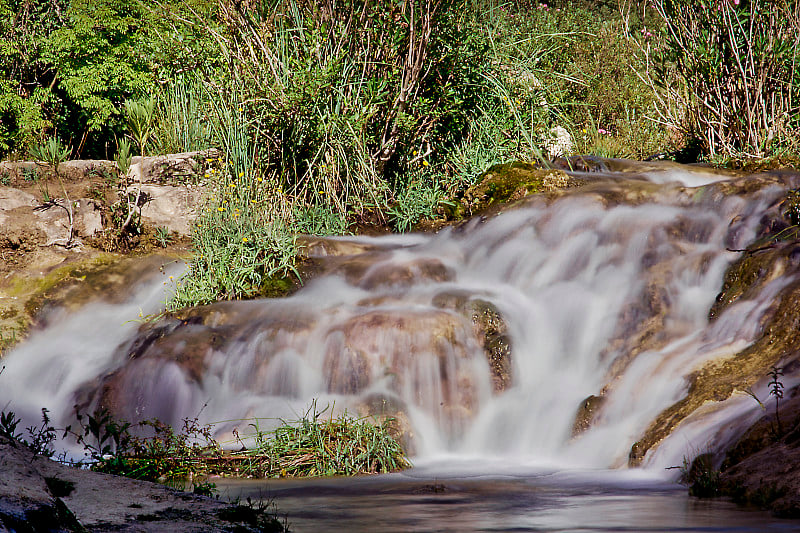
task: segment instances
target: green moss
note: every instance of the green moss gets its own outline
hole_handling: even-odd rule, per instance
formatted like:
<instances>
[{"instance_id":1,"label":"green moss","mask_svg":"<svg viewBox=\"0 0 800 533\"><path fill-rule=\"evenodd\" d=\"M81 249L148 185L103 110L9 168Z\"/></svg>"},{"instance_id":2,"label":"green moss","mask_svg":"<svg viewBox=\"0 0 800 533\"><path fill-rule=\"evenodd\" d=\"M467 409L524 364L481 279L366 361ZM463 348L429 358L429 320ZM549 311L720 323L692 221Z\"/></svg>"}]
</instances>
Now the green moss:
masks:
<instances>
[{"instance_id":1,"label":"green moss","mask_svg":"<svg viewBox=\"0 0 800 533\"><path fill-rule=\"evenodd\" d=\"M492 166L479 178L478 183L466 192L460 206L452 210L463 216L473 215L494 206L514 202L523 198L528 195L541 193L576 186L583 182L573 178L561 170L543 169L532 163L516 161Z\"/></svg>"},{"instance_id":2,"label":"green moss","mask_svg":"<svg viewBox=\"0 0 800 533\"><path fill-rule=\"evenodd\" d=\"M9 292L12 297L25 298L26 302L24 308L27 314L32 317L43 308L47 301L56 299L58 295L66 292L77 285L86 281L87 277L112 264L117 259L107 253L94 258L55 269L41 278L17 278ZM90 291L84 291L85 299L90 296ZM78 301L69 303L82 303Z\"/></svg>"},{"instance_id":3,"label":"green moss","mask_svg":"<svg viewBox=\"0 0 800 533\"><path fill-rule=\"evenodd\" d=\"M296 286L297 282L291 277L275 277L266 278L262 283L258 296L269 298L278 298L287 296L296 290Z\"/></svg>"}]
</instances>

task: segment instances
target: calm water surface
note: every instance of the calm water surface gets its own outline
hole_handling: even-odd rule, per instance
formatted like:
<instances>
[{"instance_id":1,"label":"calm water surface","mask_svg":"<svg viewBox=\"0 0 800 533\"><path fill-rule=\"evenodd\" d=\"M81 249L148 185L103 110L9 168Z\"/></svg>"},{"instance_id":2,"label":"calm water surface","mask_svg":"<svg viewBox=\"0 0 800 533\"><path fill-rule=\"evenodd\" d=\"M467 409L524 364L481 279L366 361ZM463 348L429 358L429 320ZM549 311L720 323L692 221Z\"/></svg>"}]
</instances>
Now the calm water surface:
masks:
<instances>
[{"instance_id":1,"label":"calm water surface","mask_svg":"<svg viewBox=\"0 0 800 533\"><path fill-rule=\"evenodd\" d=\"M349 532L536 531L584 532L723 532L800 531L800 521L777 520L762 510L741 508L725 500L700 500L688 497L685 488L638 473L582 472L504 472L500 475L436 472L424 467L397 474L345 479L242 481L216 480L222 498L264 500L273 499L281 514L287 515L291 529L296 532L345 531Z\"/></svg>"}]
</instances>

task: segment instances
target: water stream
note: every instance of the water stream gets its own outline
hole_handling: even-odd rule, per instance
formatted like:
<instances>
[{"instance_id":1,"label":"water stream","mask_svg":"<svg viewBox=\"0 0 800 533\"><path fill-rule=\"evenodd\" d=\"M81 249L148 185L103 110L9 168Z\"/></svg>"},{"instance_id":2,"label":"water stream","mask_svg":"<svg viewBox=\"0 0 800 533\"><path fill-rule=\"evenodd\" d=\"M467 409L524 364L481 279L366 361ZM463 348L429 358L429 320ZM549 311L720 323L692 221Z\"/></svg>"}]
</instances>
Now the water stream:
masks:
<instances>
[{"instance_id":1,"label":"water stream","mask_svg":"<svg viewBox=\"0 0 800 533\"><path fill-rule=\"evenodd\" d=\"M538 198L498 216L428 235L331 239L310 247L311 258L333 265L290 298L217 304L152 336L137 334L137 314L155 311L169 292L163 275L144 281L127 304L90 304L78 312L55 318L3 360L0 405L36 422L40 408L47 407L61 424L70 421L75 403L87 408L102 403L128 419L157 418L174 423L199 415L202 422L219 422L220 433L246 429L248 417L296 419L313 402L356 413L388 414L400 417L419 465L493 464L522 471L545 472L625 471L631 446L660 412L686 394L686 376L709 360L731 356L755 340L760 317L789 279L777 278L755 299L738 301L712 322L707 318L729 264L753 238L761 215L784 191L772 186L746 196L726 195L709 184L729 176L669 167L644 172L608 174L602 183L550 201ZM644 473L660 482L674 480L675 472L665 470L709 445L724 446L760 414L757 404L742 394L694 415L644 458ZM590 396L604 396L602 409L585 432L573 435L576 410ZM487 355L486 331L476 332L476 308L495 319L494 349L504 358L497 367ZM577 493L560 477L546 488L537 484L546 503ZM606 494L615 504L635 494L627 489ZM496 480L473 492L498 493ZM516 481L509 493L518 495L528 481ZM619 190L638 191L635 197L620 195ZM649 495L663 497L661 484ZM539 525L516 524L534 531Z\"/></svg>"}]
</instances>

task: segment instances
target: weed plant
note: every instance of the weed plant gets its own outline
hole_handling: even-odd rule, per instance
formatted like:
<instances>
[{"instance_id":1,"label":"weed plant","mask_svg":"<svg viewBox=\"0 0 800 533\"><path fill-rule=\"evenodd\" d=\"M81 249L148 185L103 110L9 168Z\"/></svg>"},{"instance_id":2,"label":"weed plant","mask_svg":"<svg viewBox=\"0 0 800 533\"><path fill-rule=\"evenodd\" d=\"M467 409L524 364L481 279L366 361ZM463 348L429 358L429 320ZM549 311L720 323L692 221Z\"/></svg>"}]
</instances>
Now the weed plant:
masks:
<instances>
[{"instance_id":1,"label":"weed plant","mask_svg":"<svg viewBox=\"0 0 800 533\"><path fill-rule=\"evenodd\" d=\"M386 419L381 422L365 418L354 418L344 413L334 418L332 414L326 417L327 408L320 411L313 404L297 421L283 422L272 430L262 430L259 425L264 419L242 420L255 431L247 438L254 444L248 448L239 437L232 445L242 445L238 451L227 451L213 436L213 425L200 425L196 419L186 419L180 432L154 419L134 424L117 420L105 409L90 415L77 415L77 426L64 428L62 438L70 435L85 449L85 458L79 463L97 471L143 480L180 483L185 480L191 480L195 491L205 491L211 488L205 480L210 474L238 477L306 477L387 473L408 468L410 464L400 445L391 435L393 419ZM17 430L21 420L11 411L0 411L0 435L25 446L38 455L53 457L57 432L50 420L48 411L43 408L41 425L27 428L27 438Z\"/></svg>"},{"instance_id":2,"label":"weed plant","mask_svg":"<svg viewBox=\"0 0 800 533\"><path fill-rule=\"evenodd\" d=\"M713 457L711 453L703 453L696 457L690 462L688 458L684 457L682 466L680 468L681 475L679 479L680 483L689 487L689 495L700 498L712 498L720 495L720 471L713 466Z\"/></svg>"},{"instance_id":3,"label":"weed plant","mask_svg":"<svg viewBox=\"0 0 800 533\"><path fill-rule=\"evenodd\" d=\"M686 135L699 139L704 152L709 157L717 156L758 158L786 151L797 152L797 134L800 124L800 72L797 66L800 55L800 6L794 1L752 0L748 1L700 0L689 2L674 0L657 0L650 4L663 21L662 44L653 51L655 69L647 72L650 82L661 87L660 111L665 122L681 128Z\"/></svg>"},{"instance_id":4,"label":"weed plant","mask_svg":"<svg viewBox=\"0 0 800 533\"><path fill-rule=\"evenodd\" d=\"M294 259L296 255L295 235L289 226L291 220L292 202L258 163L256 148L260 140L258 136L251 138L253 126L248 120L241 102L229 100L224 96L208 94L214 114L214 133L227 157L217 159L215 167L208 161L210 167L206 175L211 185L211 195L193 230L193 245L195 254L188 273L182 280L170 305L174 309L226 299L248 298L259 295L264 284L274 276L282 277L294 271Z\"/></svg>"},{"instance_id":5,"label":"weed plant","mask_svg":"<svg viewBox=\"0 0 800 533\"><path fill-rule=\"evenodd\" d=\"M252 437L253 447L227 452L213 437L213 426L201 426L196 420L185 420L181 433L176 433L173 428L157 421L144 421L134 428L129 424L116 421L106 412L79 418L80 430L73 433L86 450L87 461L94 470L140 479L155 481L190 479L203 490L201 480L212 474L239 477L306 477L384 473L408 468L409 464L400 445L389 433L391 420L378 423L362 418L354 419L345 413L336 418L323 418L325 410L318 412L314 404L298 421L284 423L269 431L260 430L259 420L246 421L254 431ZM139 436L133 436L133 428ZM242 444L240 439L233 444Z\"/></svg>"},{"instance_id":6,"label":"weed plant","mask_svg":"<svg viewBox=\"0 0 800 533\"><path fill-rule=\"evenodd\" d=\"M67 212L68 218L68 233L66 238L53 242L67 248L71 248L73 244L74 232L74 211L72 202L66 189L65 183L60 171L59 166L68 159L71 152L71 148L62 144L60 140L55 137L49 137L47 140L33 146L30 150L30 154L36 161L42 161L48 165L60 184L64 196L63 201L59 202L52 200L53 203L59 205ZM46 201L51 201L45 184L43 192Z\"/></svg>"},{"instance_id":7,"label":"weed plant","mask_svg":"<svg viewBox=\"0 0 800 533\"><path fill-rule=\"evenodd\" d=\"M296 423L284 424L269 432L262 432L254 423L256 447L251 451L232 455L250 475L262 477L305 477L386 473L404 469L410 466L399 443L389 433L392 419L377 424L364 418L354 419L345 414L335 417L323 418L325 410L319 413L314 404Z\"/></svg>"},{"instance_id":8,"label":"weed plant","mask_svg":"<svg viewBox=\"0 0 800 533\"><path fill-rule=\"evenodd\" d=\"M153 139L155 153L165 154L200 151L206 149L214 144L209 118L211 112L202 82L195 73L188 73L180 75L162 88L159 94L157 111Z\"/></svg>"}]
</instances>

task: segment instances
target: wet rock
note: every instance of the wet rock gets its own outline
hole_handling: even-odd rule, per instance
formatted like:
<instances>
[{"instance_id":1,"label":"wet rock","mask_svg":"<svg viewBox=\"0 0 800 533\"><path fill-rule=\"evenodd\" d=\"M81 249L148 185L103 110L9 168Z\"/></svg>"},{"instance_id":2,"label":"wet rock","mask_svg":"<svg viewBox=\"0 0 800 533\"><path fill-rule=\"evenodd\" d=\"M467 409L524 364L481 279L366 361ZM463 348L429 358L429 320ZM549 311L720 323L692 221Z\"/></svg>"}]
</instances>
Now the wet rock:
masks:
<instances>
[{"instance_id":1,"label":"wet rock","mask_svg":"<svg viewBox=\"0 0 800 533\"><path fill-rule=\"evenodd\" d=\"M337 256L352 256L380 250L377 246L340 238L331 238L308 236L298 236L297 243L302 255L307 258L317 258Z\"/></svg>"},{"instance_id":2,"label":"wet rock","mask_svg":"<svg viewBox=\"0 0 800 533\"><path fill-rule=\"evenodd\" d=\"M599 413L604 403L606 398L601 396L590 395L582 402L577 411L575 417L572 430L572 437L576 437L587 430L591 427L596 417Z\"/></svg>"},{"instance_id":3,"label":"wet rock","mask_svg":"<svg viewBox=\"0 0 800 533\"><path fill-rule=\"evenodd\" d=\"M508 332L507 324L499 311L492 303L481 299L473 299L472 295L464 291L451 291L437 294L432 301L435 307L455 310L469 317L473 325L473 331L475 338L480 339L485 354L490 367L494 393L500 393L512 385L512 344Z\"/></svg>"},{"instance_id":4,"label":"wet rock","mask_svg":"<svg viewBox=\"0 0 800 533\"><path fill-rule=\"evenodd\" d=\"M648 450L662 441L681 421L707 401L722 401L738 390L746 390L767 375L773 365L789 366L800 360L800 281L795 281L785 288L777 301L762 320L761 335L755 342L740 352L728 358L710 361L687 378L688 391L686 396L660 413L650 425L638 443L639 453L630 455L629 465L638 465Z\"/></svg>"},{"instance_id":5,"label":"wet rock","mask_svg":"<svg viewBox=\"0 0 800 533\"><path fill-rule=\"evenodd\" d=\"M474 405L474 392L476 385L468 364L470 351L468 343L472 340L458 316L444 311L421 311L414 313L399 313L386 310L376 310L354 316L338 326L329 335L341 334L341 348L354 353L360 352L366 355L372 363L369 368L381 369L382 375L373 375L372 379L387 376L391 378L390 390L400 393L407 389L423 403L431 403L435 411L437 405L462 405L470 410ZM365 371L368 365L360 365Z\"/></svg>"},{"instance_id":6,"label":"wet rock","mask_svg":"<svg viewBox=\"0 0 800 533\"><path fill-rule=\"evenodd\" d=\"M530 194L578 186L584 181L570 176L561 170L544 170L532 163L514 162L491 166L479 179L477 184L469 189L464 195L457 216L466 215L475 215L494 205L512 203Z\"/></svg>"},{"instance_id":7,"label":"wet rock","mask_svg":"<svg viewBox=\"0 0 800 533\"><path fill-rule=\"evenodd\" d=\"M403 263L393 262L382 262L368 267L361 276L347 276L359 287L370 290L380 287L407 287L427 280L435 282L449 281L454 279L454 272L437 259L433 258L424 258Z\"/></svg>"},{"instance_id":8,"label":"wet rock","mask_svg":"<svg viewBox=\"0 0 800 533\"><path fill-rule=\"evenodd\" d=\"M720 492L740 503L760 506L771 510L778 516L790 518L800 517L800 396L796 387L787 393L786 397L778 406L777 416L773 397L767 404L767 412L749 428L726 453L720 469L719 484Z\"/></svg>"},{"instance_id":9,"label":"wet rock","mask_svg":"<svg viewBox=\"0 0 800 533\"><path fill-rule=\"evenodd\" d=\"M143 325L135 338L118 349L117 359L123 362L120 367L83 386L76 396L76 411L85 412L98 408L108 409L118 418L134 422L155 418L171 424L179 423L185 415L184 410L195 404L205 379L225 379L234 389L267 394L292 394L291 385L275 379L270 366L276 354L285 349L294 336L307 334L314 321L299 315L262 313L243 302L221 302L213 305L198 307L167 315L155 323ZM226 373L232 367L236 367L236 372Z\"/></svg>"},{"instance_id":10,"label":"wet rock","mask_svg":"<svg viewBox=\"0 0 800 533\"><path fill-rule=\"evenodd\" d=\"M329 344L323 365L327 388L329 392L341 394L358 394L370 385L372 373L372 367L369 356L361 350L338 346L334 344Z\"/></svg>"}]
</instances>

